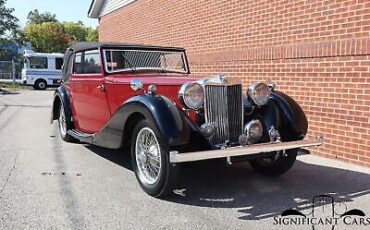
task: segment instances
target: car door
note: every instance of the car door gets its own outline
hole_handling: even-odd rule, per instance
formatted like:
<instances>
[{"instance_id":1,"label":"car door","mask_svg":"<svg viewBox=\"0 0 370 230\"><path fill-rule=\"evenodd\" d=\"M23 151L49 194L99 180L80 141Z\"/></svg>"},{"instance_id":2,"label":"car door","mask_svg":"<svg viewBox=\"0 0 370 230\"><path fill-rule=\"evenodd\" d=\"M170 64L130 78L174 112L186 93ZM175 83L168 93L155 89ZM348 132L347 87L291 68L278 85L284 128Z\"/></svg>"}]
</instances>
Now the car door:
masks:
<instances>
[{"instance_id":1,"label":"car door","mask_svg":"<svg viewBox=\"0 0 370 230\"><path fill-rule=\"evenodd\" d=\"M102 69L102 65L100 53L98 49L88 51L78 52L75 55L71 80L71 92L72 96L71 98L76 128L79 130L89 133L94 133L100 130L109 119L111 115L107 99L107 96L105 88L105 78Z\"/></svg>"}]
</instances>

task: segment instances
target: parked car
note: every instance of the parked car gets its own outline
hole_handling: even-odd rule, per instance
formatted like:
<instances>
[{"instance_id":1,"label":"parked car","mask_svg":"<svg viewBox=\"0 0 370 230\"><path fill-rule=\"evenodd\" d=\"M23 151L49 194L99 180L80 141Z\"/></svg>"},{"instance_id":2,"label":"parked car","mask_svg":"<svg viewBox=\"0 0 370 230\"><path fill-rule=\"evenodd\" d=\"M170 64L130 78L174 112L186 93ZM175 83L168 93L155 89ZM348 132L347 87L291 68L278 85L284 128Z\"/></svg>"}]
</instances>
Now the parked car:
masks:
<instances>
[{"instance_id":1,"label":"parked car","mask_svg":"<svg viewBox=\"0 0 370 230\"><path fill-rule=\"evenodd\" d=\"M22 70L22 79L24 84L29 85L33 85L34 89L41 90L45 90L48 86L52 86L59 85L62 73L63 57L65 55L58 53L37 53L32 51L26 50L24 54L24 66Z\"/></svg>"},{"instance_id":2,"label":"parked car","mask_svg":"<svg viewBox=\"0 0 370 230\"><path fill-rule=\"evenodd\" d=\"M62 80L62 84L55 92L51 121L58 120L61 139L68 141L78 141L112 149L119 149L129 145L134 171L138 181L144 191L155 197L166 195L174 188L177 173L182 163L220 158L224 158L230 165L233 161L248 160L256 171L275 176L282 174L291 168L301 148L321 145L321 139L304 139L308 126L306 117L300 106L290 97L263 82L253 82L245 90L238 80L220 74L212 77L201 78L191 75L184 48L126 44L104 43L79 43L66 50Z\"/></svg>"}]
</instances>

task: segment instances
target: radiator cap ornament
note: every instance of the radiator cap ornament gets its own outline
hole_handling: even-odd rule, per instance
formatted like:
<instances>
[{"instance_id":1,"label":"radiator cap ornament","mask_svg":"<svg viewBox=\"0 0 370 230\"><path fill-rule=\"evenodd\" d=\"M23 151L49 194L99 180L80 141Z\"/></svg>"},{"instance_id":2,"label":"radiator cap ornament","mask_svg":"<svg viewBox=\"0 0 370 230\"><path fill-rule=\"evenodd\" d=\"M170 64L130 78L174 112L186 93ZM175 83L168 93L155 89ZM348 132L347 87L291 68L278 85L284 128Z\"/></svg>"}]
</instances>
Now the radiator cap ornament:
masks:
<instances>
[{"instance_id":1,"label":"radiator cap ornament","mask_svg":"<svg viewBox=\"0 0 370 230\"><path fill-rule=\"evenodd\" d=\"M224 74L220 73L218 74L217 75L217 76L222 84L227 84L228 80L226 76Z\"/></svg>"},{"instance_id":2,"label":"radiator cap ornament","mask_svg":"<svg viewBox=\"0 0 370 230\"><path fill-rule=\"evenodd\" d=\"M205 81L208 83L219 84L226 84L228 83L228 79L224 74L220 73L219 72L216 76L212 77Z\"/></svg>"}]
</instances>

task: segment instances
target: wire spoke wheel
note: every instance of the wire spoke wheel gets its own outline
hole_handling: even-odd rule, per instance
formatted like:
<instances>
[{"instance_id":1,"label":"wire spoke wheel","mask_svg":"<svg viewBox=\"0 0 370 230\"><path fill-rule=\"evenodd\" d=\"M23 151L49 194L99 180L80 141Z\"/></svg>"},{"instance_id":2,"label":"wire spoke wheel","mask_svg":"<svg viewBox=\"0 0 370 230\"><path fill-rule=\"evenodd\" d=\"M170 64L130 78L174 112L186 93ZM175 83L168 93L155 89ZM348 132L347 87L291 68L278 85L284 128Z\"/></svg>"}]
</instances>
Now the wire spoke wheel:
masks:
<instances>
[{"instance_id":1,"label":"wire spoke wheel","mask_svg":"<svg viewBox=\"0 0 370 230\"><path fill-rule=\"evenodd\" d=\"M58 120L59 124L59 128L61 136L64 137L66 136L67 132L67 126L65 113L63 105L61 105L60 108L59 118Z\"/></svg>"},{"instance_id":2,"label":"wire spoke wheel","mask_svg":"<svg viewBox=\"0 0 370 230\"><path fill-rule=\"evenodd\" d=\"M176 165L171 165L169 161L169 148L160 131L156 126L154 121L150 119L144 119L137 123L133 131L131 139L131 157L135 174L136 177L142 189L148 194L154 197L159 197L169 195L171 194L176 183L179 167Z\"/></svg>"},{"instance_id":3,"label":"wire spoke wheel","mask_svg":"<svg viewBox=\"0 0 370 230\"><path fill-rule=\"evenodd\" d=\"M157 139L154 133L150 128L144 126L139 132L136 139L135 150L135 154L138 171L138 175L141 181L144 183L152 185L157 181L160 175L161 171L161 149Z\"/></svg>"}]
</instances>

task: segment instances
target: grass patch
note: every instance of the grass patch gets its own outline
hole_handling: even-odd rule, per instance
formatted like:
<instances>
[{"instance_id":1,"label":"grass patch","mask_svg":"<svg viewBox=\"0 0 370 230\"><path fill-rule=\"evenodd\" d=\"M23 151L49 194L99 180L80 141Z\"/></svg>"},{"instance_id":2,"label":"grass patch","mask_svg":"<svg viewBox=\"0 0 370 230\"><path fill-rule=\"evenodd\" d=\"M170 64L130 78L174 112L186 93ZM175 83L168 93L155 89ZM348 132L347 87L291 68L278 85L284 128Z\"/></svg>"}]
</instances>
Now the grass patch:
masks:
<instances>
[{"instance_id":1,"label":"grass patch","mask_svg":"<svg viewBox=\"0 0 370 230\"><path fill-rule=\"evenodd\" d=\"M15 83L15 84L8 82L0 82L0 88L7 89L15 90L24 89L33 89L33 87L32 86L28 86L21 83Z\"/></svg>"},{"instance_id":2,"label":"grass patch","mask_svg":"<svg viewBox=\"0 0 370 230\"><path fill-rule=\"evenodd\" d=\"M14 84L10 82L0 82L0 89L6 89L11 91L24 90L24 89L29 90L34 90L33 86L26 85L22 83L17 82ZM53 91L58 87L56 86L48 86L46 90Z\"/></svg>"}]
</instances>

